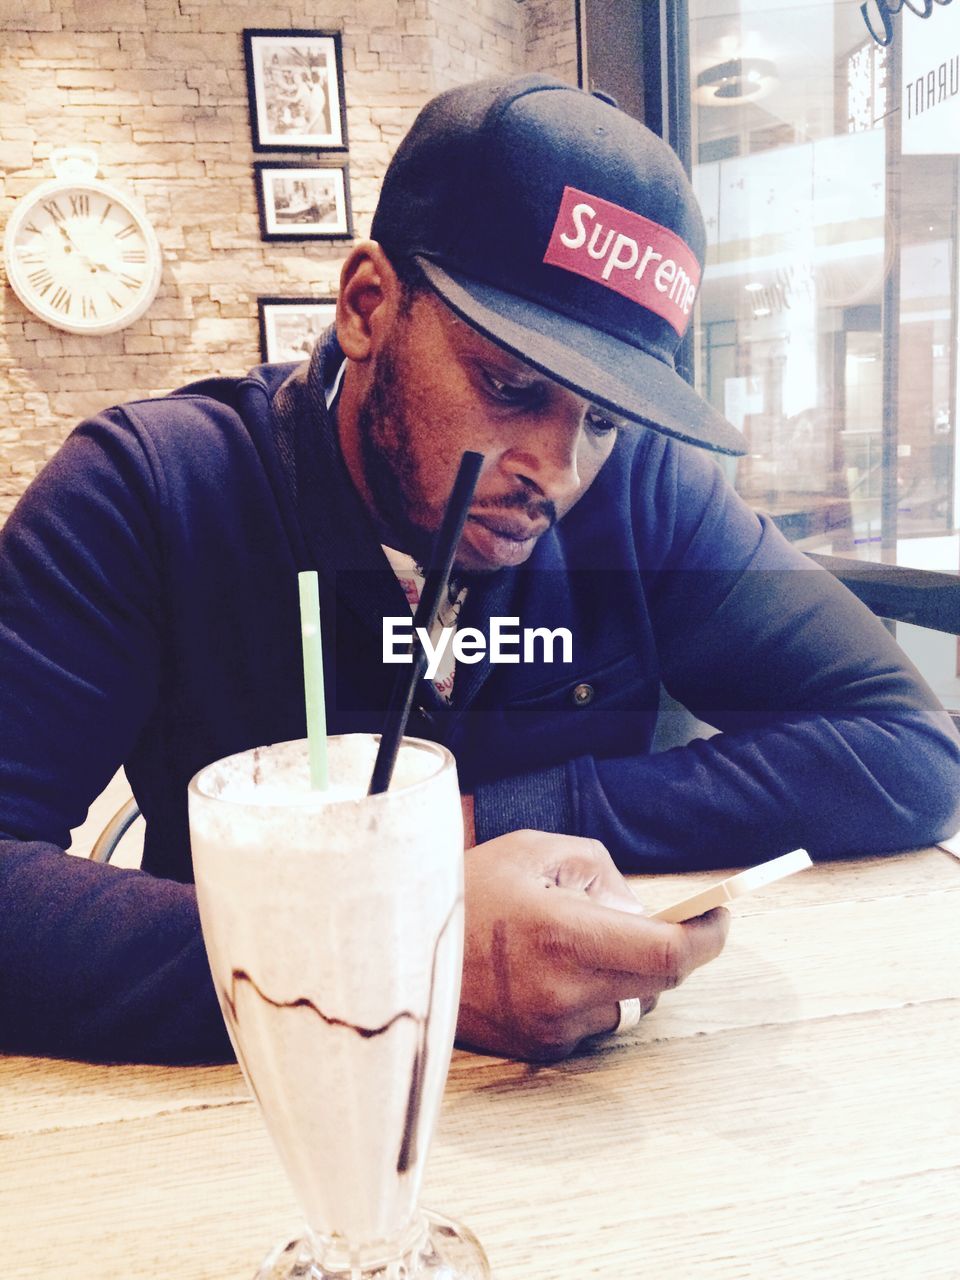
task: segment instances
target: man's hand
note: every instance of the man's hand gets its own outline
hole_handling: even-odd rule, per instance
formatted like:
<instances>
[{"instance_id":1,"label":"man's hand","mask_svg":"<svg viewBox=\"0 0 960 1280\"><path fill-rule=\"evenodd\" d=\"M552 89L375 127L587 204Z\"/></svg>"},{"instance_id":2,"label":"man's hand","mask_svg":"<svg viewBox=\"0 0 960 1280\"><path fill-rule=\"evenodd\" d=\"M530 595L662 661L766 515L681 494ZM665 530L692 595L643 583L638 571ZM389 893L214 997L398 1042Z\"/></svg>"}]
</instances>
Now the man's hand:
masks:
<instances>
[{"instance_id":1,"label":"man's hand","mask_svg":"<svg viewBox=\"0 0 960 1280\"><path fill-rule=\"evenodd\" d=\"M679 926L648 920L603 846L595 840L520 830L479 845L466 854L466 932L463 982L457 1040L465 1046L507 1056L546 1061L567 1057L587 1037L613 1030L618 1020L617 1000L639 997L646 1013L653 1008L661 992L677 985L694 969L719 955L730 921L723 908Z\"/></svg>"},{"instance_id":2,"label":"man's hand","mask_svg":"<svg viewBox=\"0 0 960 1280\"><path fill-rule=\"evenodd\" d=\"M464 826L464 849L470 849L476 845L476 834L474 816L474 798L472 794L461 795L461 803Z\"/></svg>"}]
</instances>

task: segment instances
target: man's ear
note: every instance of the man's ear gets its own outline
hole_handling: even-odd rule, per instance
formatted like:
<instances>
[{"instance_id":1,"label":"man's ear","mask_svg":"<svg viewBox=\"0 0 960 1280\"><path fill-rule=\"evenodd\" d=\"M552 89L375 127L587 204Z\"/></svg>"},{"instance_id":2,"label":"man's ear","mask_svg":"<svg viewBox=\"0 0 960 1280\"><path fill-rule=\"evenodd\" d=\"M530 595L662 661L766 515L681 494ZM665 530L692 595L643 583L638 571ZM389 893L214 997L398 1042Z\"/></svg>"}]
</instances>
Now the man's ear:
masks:
<instances>
[{"instance_id":1,"label":"man's ear","mask_svg":"<svg viewBox=\"0 0 960 1280\"><path fill-rule=\"evenodd\" d=\"M342 268L337 308L337 334L340 345L348 359L361 362L375 354L394 322L399 309L402 287L396 272L378 243L367 239L354 247Z\"/></svg>"}]
</instances>

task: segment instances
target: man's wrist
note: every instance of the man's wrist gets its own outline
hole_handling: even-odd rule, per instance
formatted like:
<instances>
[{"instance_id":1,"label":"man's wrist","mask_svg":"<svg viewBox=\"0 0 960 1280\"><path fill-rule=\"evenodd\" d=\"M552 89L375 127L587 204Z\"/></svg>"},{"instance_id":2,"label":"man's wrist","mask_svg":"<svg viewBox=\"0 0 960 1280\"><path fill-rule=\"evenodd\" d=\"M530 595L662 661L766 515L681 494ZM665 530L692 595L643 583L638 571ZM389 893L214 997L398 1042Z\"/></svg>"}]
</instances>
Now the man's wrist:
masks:
<instances>
[{"instance_id":1,"label":"man's wrist","mask_svg":"<svg viewBox=\"0 0 960 1280\"><path fill-rule=\"evenodd\" d=\"M524 774L482 783L476 786L472 797L473 811L474 840L481 843L515 830L530 829L562 834L581 834L576 828L570 778L571 762Z\"/></svg>"},{"instance_id":2,"label":"man's wrist","mask_svg":"<svg viewBox=\"0 0 960 1280\"><path fill-rule=\"evenodd\" d=\"M474 795L461 795L461 801L464 829L464 849L472 848L477 843L474 816Z\"/></svg>"}]
</instances>

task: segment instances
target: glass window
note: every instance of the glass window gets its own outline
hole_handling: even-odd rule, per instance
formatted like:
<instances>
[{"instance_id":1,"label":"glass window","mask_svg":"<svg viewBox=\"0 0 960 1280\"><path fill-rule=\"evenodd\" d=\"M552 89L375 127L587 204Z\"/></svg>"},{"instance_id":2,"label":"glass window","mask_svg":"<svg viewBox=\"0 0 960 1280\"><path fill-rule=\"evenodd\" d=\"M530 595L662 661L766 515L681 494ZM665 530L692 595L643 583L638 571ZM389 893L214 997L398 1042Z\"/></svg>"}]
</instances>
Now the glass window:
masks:
<instances>
[{"instance_id":1,"label":"glass window","mask_svg":"<svg viewBox=\"0 0 960 1280\"><path fill-rule=\"evenodd\" d=\"M957 223L960 140L960 4L919 6L883 23L891 5L834 0L731 0L720 9L712 0L690 0L687 6L690 70L692 175L708 225L708 265L695 338L698 389L743 432L747 453L732 469L739 492L805 550L928 569L960 572L960 456L955 444L958 397ZM956 639L946 635L920 641L903 625L897 635L949 706L960 707Z\"/></svg>"}]
</instances>

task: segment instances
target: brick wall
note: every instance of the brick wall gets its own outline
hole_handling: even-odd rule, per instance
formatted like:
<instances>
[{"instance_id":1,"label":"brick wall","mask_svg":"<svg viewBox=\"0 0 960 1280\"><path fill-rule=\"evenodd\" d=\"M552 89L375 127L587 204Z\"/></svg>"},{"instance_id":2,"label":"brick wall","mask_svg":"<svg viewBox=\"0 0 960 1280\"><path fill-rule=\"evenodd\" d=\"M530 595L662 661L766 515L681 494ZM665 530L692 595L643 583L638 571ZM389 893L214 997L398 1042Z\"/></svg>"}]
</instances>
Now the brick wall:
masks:
<instances>
[{"instance_id":1,"label":"brick wall","mask_svg":"<svg viewBox=\"0 0 960 1280\"><path fill-rule=\"evenodd\" d=\"M525 21L525 55L527 69L549 72L571 84L577 84L577 39L575 15L576 6L573 0L524 0L523 6Z\"/></svg>"},{"instance_id":2,"label":"brick wall","mask_svg":"<svg viewBox=\"0 0 960 1280\"><path fill-rule=\"evenodd\" d=\"M130 191L147 210L162 245L164 264L160 293L144 316L122 331L98 337L67 334L34 319L0 278L0 520L77 420L107 404L166 391L210 372L240 373L259 360L256 299L260 295L314 295L334 292L345 247L337 244L261 242L253 181L251 145L241 33L244 27L340 29L343 33L351 190L356 235L366 235L384 167L420 105L438 89L491 73L548 69L576 82L573 0L287 0L282 6L207 0L0 0L0 228L20 196L51 175L47 158L56 146L81 143L99 148L100 177Z\"/></svg>"}]
</instances>

